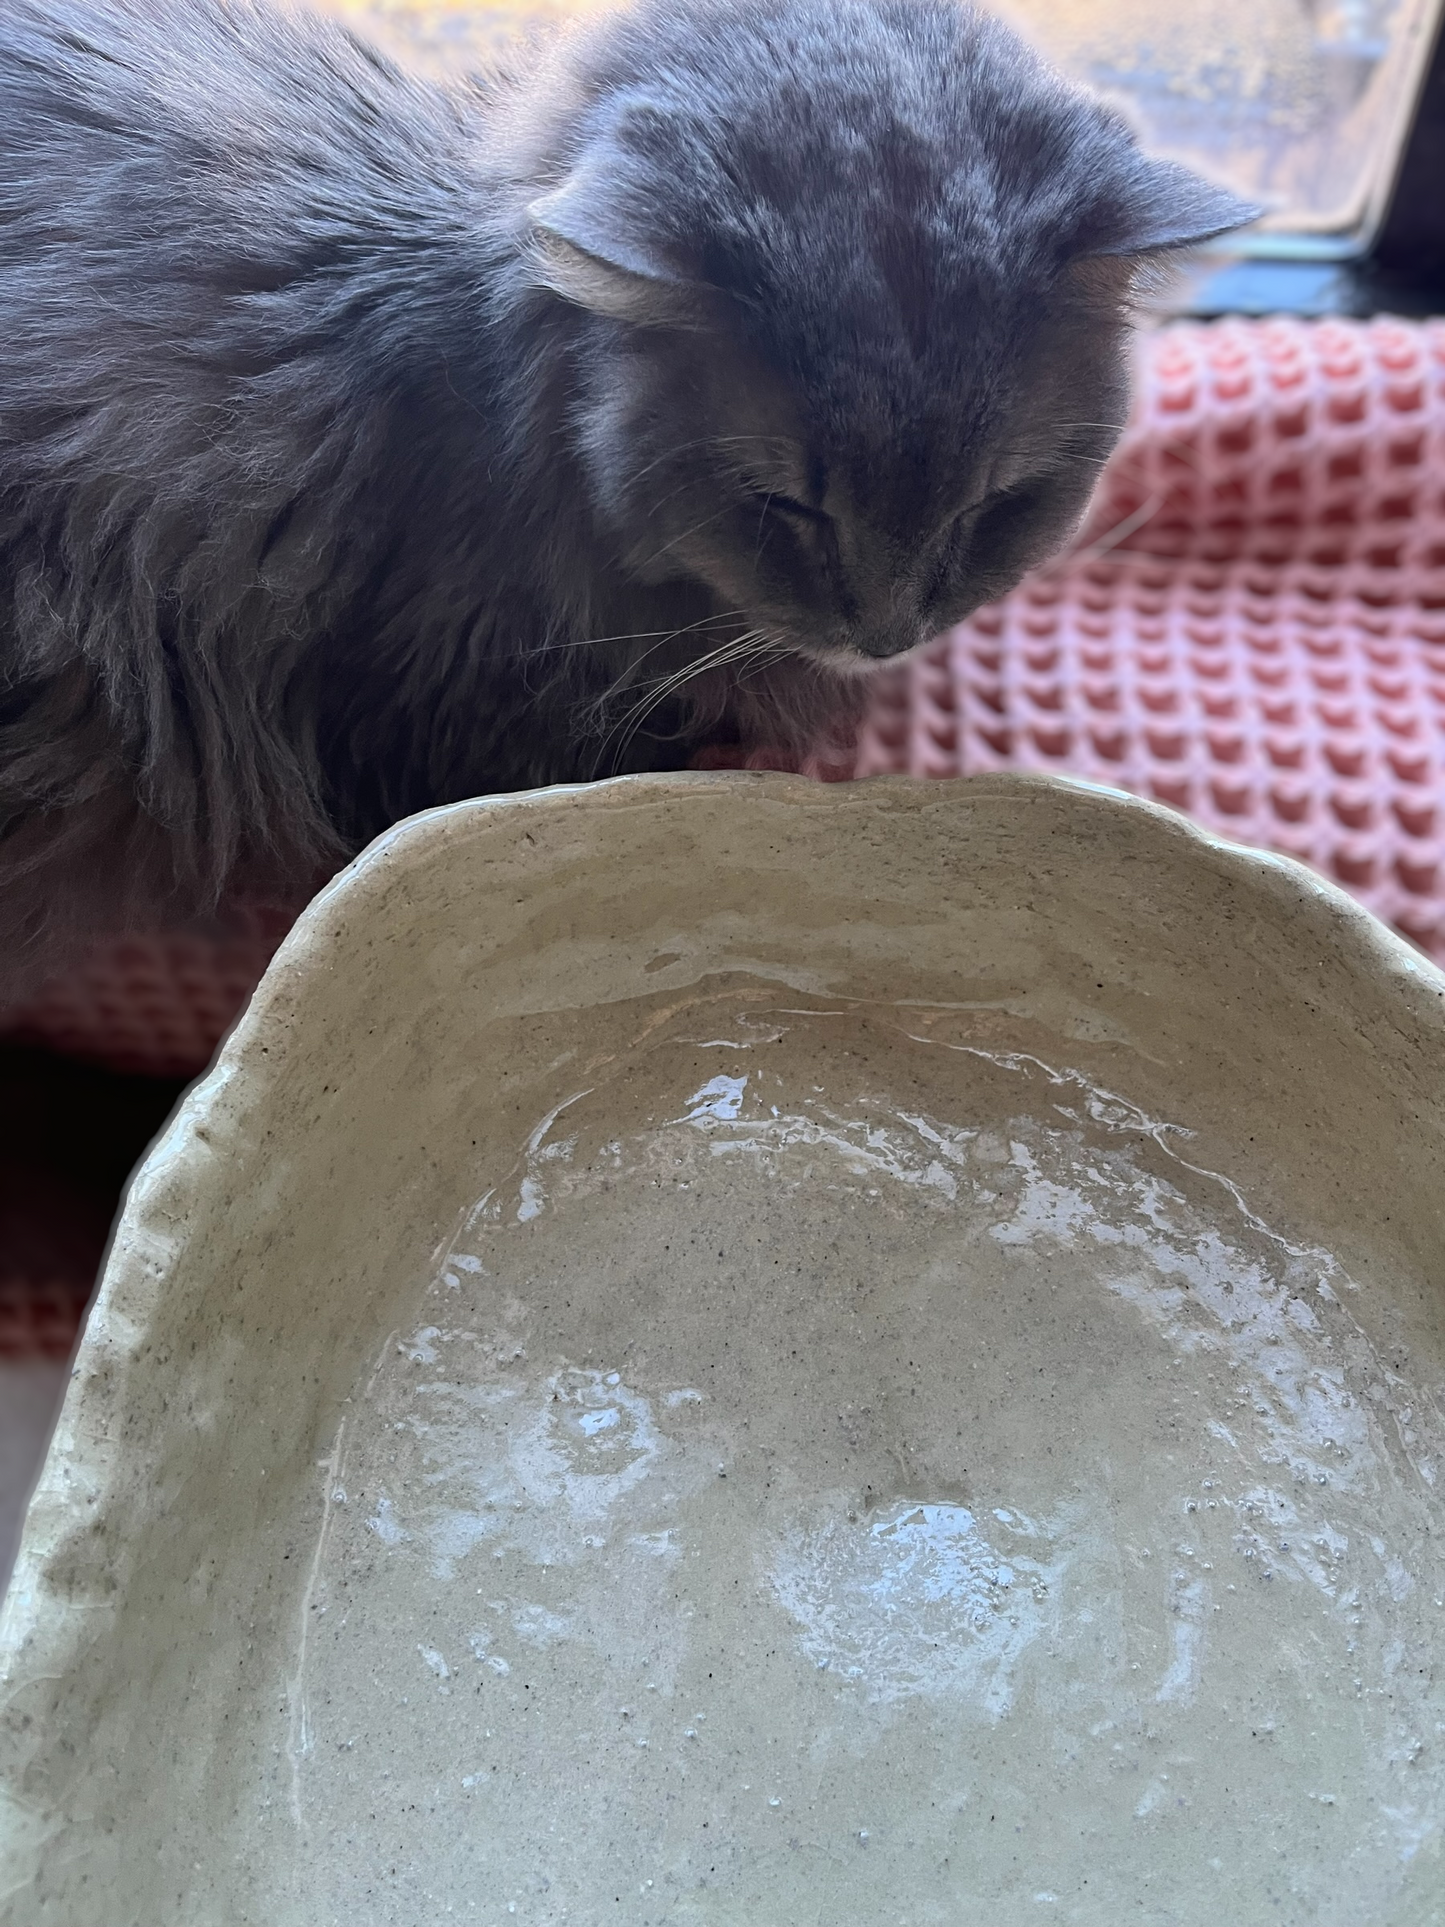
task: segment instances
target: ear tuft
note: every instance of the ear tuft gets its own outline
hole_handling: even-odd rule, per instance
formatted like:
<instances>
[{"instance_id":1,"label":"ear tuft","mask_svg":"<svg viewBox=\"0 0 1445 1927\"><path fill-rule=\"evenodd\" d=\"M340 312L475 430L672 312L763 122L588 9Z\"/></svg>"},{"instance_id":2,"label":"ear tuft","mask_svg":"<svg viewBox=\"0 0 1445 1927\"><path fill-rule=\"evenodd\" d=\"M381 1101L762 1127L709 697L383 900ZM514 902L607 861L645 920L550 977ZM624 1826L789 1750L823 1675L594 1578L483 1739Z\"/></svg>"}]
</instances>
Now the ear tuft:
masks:
<instances>
[{"instance_id":1,"label":"ear tuft","mask_svg":"<svg viewBox=\"0 0 1445 1927\"><path fill-rule=\"evenodd\" d=\"M1140 256L1186 250L1253 223L1265 210L1204 179L1178 164L1139 155L1136 168L1124 191L1096 210L1078 252L1089 255Z\"/></svg>"},{"instance_id":2,"label":"ear tuft","mask_svg":"<svg viewBox=\"0 0 1445 1927\"><path fill-rule=\"evenodd\" d=\"M658 242L632 230L621 210L619 186L603 179L596 170L578 171L556 189L531 202L527 213L535 229L568 244L571 248L627 274L661 282L677 282L684 278L668 262Z\"/></svg>"},{"instance_id":3,"label":"ear tuft","mask_svg":"<svg viewBox=\"0 0 1445 1927\"><path fill-rule=\"evenodd\" d=\"M546 228L534 230L529 262L539 282L562 298L593 313L639 324L662 322L672 317L681 306L671 285L621 270L603 259L583 251Z\"/></svg>"},{"instance_id":4,"label":"ear tuft","mask_svg":"<svg viewBox=\"0 0 1445 1927\"><path fill-rule=\"evenodd\" d=\"M678 321L687 314L689 283L648 239L629 233L603 183L587 175L579 175L531 203L527 211L532 230L532 260L542 282L564 298L595 313L640 323Z\"/></svg>"}]
</instances>

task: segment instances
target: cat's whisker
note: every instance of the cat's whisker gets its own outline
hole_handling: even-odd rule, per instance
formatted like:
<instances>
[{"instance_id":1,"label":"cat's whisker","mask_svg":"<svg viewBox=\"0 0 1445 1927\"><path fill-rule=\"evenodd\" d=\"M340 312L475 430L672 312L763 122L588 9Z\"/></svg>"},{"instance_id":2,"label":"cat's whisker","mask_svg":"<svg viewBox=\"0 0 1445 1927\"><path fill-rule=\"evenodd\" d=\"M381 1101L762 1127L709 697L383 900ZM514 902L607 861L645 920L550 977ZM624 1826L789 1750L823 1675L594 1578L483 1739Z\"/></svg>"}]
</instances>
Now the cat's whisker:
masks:
<instances>
[{"instance_id":1,"label":"cat's whisker","mask_svg":"<svg viewBox=\"0 0 1445 1927\"><path fill-rule=\"evenodd\" d=\"M1118 434L1122 434L1128 422L1118 422L1072 421L1051 424L1053 428L1060 432L1066 432L1072 429L1090 429L1103 430Z\"/></svg>"},{"instance_id":2,"label":"cat's whisker","mask_svg":"<svg viewBox=\"0 0 1445 1927\"><path fill-rule=\"evenodd\" d=\"M1156 491L1135 511L1118 522L1092 543L1078 553L1079 559L1101 562L1156 515L1163 506L1164 496Z\"/></svg>"},{"instance_id":3,"label":"cat's whisker","mask_svg":"<svg viewBox=\"0 0 1445 1927\"><path fill-rule=\"evenodd\" d=\"M786 659L792 652L788 645L778 638L772 636L767 645L757 651L750 668L746 674L738 678L739 682L747 682L775 661Z\"/></svg>"},{"instance_id":4,"label":"cat's whisker","mask_svg":"<svg viewBox=\"0 0 1445 1927\"><path fill-rule=\"evenodd\" d=\"M599 768L615 735L617 740L613 758L614 762L622 757L647 719L665 701L688 683L710 670L718 669L756 653L761 645L771 645L769 631L752 630L718 647L659 680L608 735L599 750L594 769Z\"/></svg>"},{"instance_id":5,"label":"cat's whisker","mask_svg":"<svg viewBox=\"0 0 1445 1927\"><path fill-rule=\"evenodd\" d=\"M647 511L649 520L679 495L697 485L698 477L688 478L652 505ZM733 479L746 487L750 485L748 470L735 466L729 469ZM725 442L764 439L760 437L714 437L706 439L714 445Z\"/></svg>"},{"instance_id":6,"label":"cat's whisker","mask_svg":"<svg viewBox=\"0 0 1445 1927\"><path fill-rule=\"evenodd\" d=\"M731 639L714 649L642 687L642 703L652 706L686 682L709 668L721 666L754 644L762 632L753 629Z\"/></svg>"},{"instance_id":7,"label":"cat's whisker","mask_svg":"<svg viewBox=\"0 0 1445 1927\"><path fill-rule=\"evenodd\" d=\"M667 643L710 627L715 621L734 620L743 615L741 610L713 617L709 617L662 634L658 640L629 661L609 685L588 707L589 713L600 721L613 697L629 687L636 686L644 692L654 685L647 682L637 685L634 680L638 671L646 661Z\"/></svg>"},{"instance_id":8,"label":"cat's whisker","mask_svg":"<svg viewBox=\"0 0 1445 1927\"><path fill-rule=\"evenodd\" d=\"M630 632L613 635L586 637L549 642L538 645L534 653L539 654L563 650L600 646L609 644L656 639L661 643L713 624L736 619L745 613L741 610L717 612L701 618L691 624L668 630Z\"/></svg>"},{"instance_id":9,"label":"cat's whisker","mask_svg":"<svg viewBox=\"0 0 1445 1927\"><path fill-rule=\"evenodd\" d=\"M748 652L740 650L713 660L701 662L680 675L670 684L659 689L627 718L617 742L616 757L621 758L650 717L670 698L703 673L725 667L745 658Z\"/></svg>"},{"instance_id":10,"label":"cat's whisker","mask_svg":"<svg viewBox=\"0 0 1445 1927\"><path fill-rule=\"evenodd\" d=\"M697 486L699 478L693 476L688 478L655 502L647 511L649 520L683 493Z\"/></svg>"},{"instance_id":11,"label":"cat's whisker","mask_svg":"<svg viewBox=\"0 0 1445 1927\"><path fill-rule=\"evenodd\" d=\"M732 511L734 504L728 503L721 509L699 521L677 535L650 556L644 566L649 566L659 560L679 544Z\"/></svg>"},{"instance_id":12,"label":"cat's whisker","mask_svg":"<svg viewBox=\"0 0 1445 1927\"><path fill-rule=\"evenodd\" d=\"M748 649L728 659L724 666L735 670L740 663L750 665L746 673L735 676L734 681L739 686L771 664L785 659L794 652L786 646L763 639L752 643ZM682 731L674 731L667 734L655 734L654 740L661 741L675 740Z\"/></svg>"},{"instance_id":13,"label":"cat's whisker","mask_svg":"<svg viewBox=\"0 0 1445 1927\"><path fill-rule=\"evenodd\" d=\"M657 456L632 475L631 482L634 486L655 469L678 455L698 447L716 447L734 444L759 443L785 444L786 438L780 435L756 432L741 434L703 436L672 447Z\"/></svg>"},{"instance_id":14,"label":"cat's whisker","mask_svg":"<svg viewBox=\"0 0 1445 1927\"><path fill-rule=\"evenodd\" d=\"M599 724L605 717L609 706L613 699L631 687L637 691L638 702L645 701L649 693L683 672L671 671L663 676L639 684L635 682L636 673L647 658L663 645L659 643L629 662L608 687L588 705L588 714ZM698 624L670 632L662 641L670 641L695 631ZM729 648L735 639L729 638L719 649ZM717 654L716 649L708 654Z\"/></svg>"}]
</instances>

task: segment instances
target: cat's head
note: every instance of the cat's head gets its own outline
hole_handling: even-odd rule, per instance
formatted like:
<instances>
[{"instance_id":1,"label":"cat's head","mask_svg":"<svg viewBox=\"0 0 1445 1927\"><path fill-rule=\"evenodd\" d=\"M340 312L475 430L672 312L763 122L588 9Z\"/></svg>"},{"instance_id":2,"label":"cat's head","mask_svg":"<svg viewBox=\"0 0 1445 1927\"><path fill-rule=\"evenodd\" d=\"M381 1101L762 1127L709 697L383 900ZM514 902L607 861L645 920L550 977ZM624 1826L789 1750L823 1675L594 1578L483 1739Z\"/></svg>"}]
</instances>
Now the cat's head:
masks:
<instances>
[{"instance_id":1,"label":"cat's head","mask_svg":"<svg viewBox=\"0 0 1445 1927\"><path fill-rule=\"evenodd\" d=\"M525 217L531 271L575 316L575 436L597 516L635 578L701 580L739 620L816 659L858 666L908 650L1009 588L1072 533L1128 410L1124 348L1130 287L1138 265L1236 227L1257 211L1176 166L1147 157L1115 113L1053 75L1000 24L946 0L645 0L585 42L581 96Z\"/></svg>"}]
</instances>

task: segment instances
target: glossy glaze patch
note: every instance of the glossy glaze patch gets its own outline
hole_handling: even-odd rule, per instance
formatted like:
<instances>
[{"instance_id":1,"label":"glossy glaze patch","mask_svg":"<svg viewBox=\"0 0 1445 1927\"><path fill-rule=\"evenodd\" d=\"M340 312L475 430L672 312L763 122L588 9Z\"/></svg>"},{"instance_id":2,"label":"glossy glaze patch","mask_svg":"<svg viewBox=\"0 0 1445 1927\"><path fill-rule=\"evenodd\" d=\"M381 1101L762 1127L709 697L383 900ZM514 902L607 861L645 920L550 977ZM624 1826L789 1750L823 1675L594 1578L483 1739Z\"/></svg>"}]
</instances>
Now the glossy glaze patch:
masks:
<instances>
[{"instance_id":1,"label":"glossy glaze patch","mask_svg":"<svg viewBox=\"0 0 1445 1927\"><path fill-rule=\"evenodd\" d=\"M1246 1919L1392 1919L1441 1837L1445 1703L1429 1662L1441 1628L1439 1360L1385 1361L1365 1333L1351 1279L1297 1227L1266 1224L1238 1188L1193 1163L1189 1136L1059 1063L980 1049L950 1013L775 1009L754 1003L655 1013L635 1048L542 1103L512 1171L480 1171L453 1240L351 1401L326 1472L326 1507L289 1694L293 1814L318 1877L317 1918L419 1920L442 1901L476 1921L796 1924L1031 1920Z\"/></svg>"}]
</instances>

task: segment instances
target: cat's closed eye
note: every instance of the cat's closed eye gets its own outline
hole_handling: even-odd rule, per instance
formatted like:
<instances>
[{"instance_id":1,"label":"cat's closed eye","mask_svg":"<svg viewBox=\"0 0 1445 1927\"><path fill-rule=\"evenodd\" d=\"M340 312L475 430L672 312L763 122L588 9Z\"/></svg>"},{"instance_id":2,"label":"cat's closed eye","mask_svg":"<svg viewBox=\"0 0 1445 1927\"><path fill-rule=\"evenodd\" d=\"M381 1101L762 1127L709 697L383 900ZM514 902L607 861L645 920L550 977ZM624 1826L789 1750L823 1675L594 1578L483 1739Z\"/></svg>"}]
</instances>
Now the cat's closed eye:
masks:
<instances>
[{"instance_id":1,"label":"cat's closed eye","mask_svg":"<svg viewBox=\"0 0 1445 1927\"><path fill-rule=\"evenodd\" d=\"M943 533L922 599L925 614L946 619L951 602L966 589L982 550L990 555L1000 555L1016 544L1027 541L1034 524L1047 521L1051 492L1047 478L1036 478L1000 487L958 513ZM964 598L971 607L977 598L965 593Z\"/></svg>"},{"instance_id":2,"label":"cat's closed eye","mask_svg":"<svg viewBox=\"0 0 1445 1927\"><path fill-rule=\"evenodd\" d=\"M825 523L828 519L825 513L804 503L789 495L770 490L754 489L750 491L750 498L763 514L775 514L791 522L802 522L815 525Z\"/></svg>"},{"instance_id":3,"label":"cat's closed eye","mask_svg":"<svg viewBox=\"0 0 1445 1927\"><path fill-rule=\"evenodd\" d=\"M1038 510L1044 500L1047 484L1042 480L1025 480L994 491L969 513L972 527L986 521L991 524L1006 521L1023 520Z\"/></svg>"}]
</instances>

